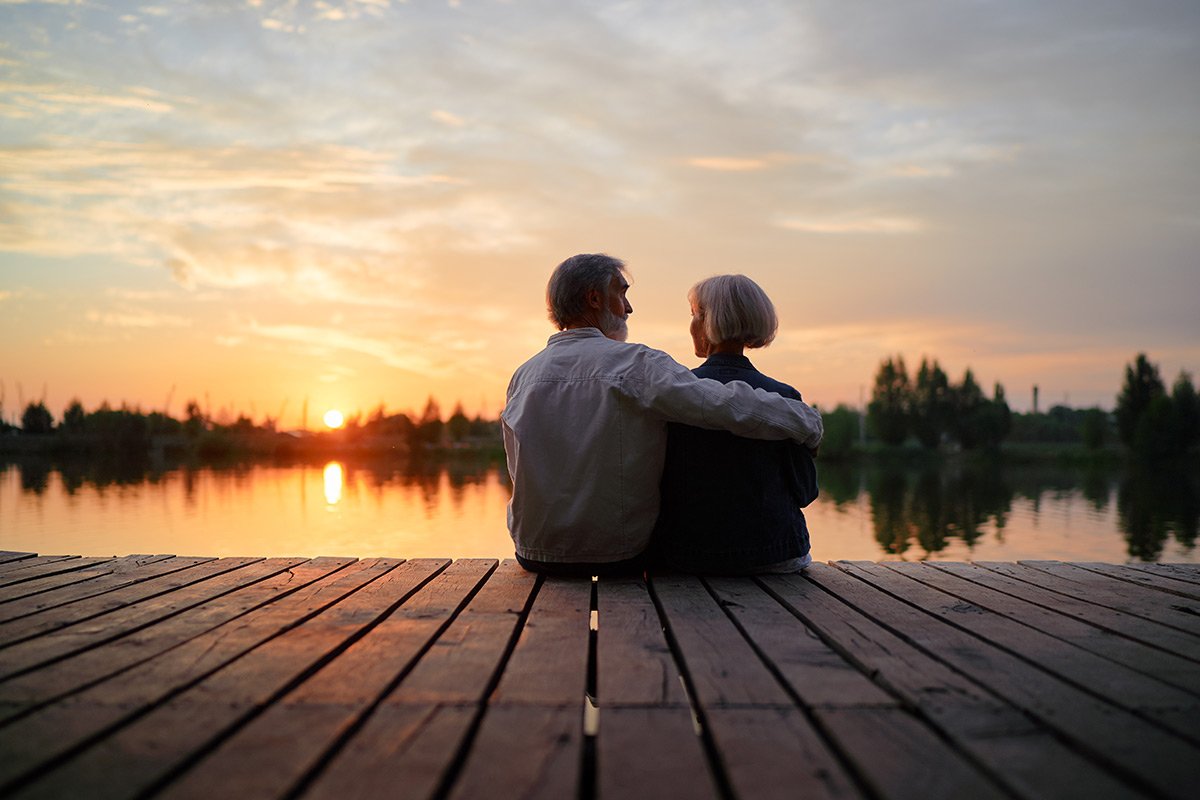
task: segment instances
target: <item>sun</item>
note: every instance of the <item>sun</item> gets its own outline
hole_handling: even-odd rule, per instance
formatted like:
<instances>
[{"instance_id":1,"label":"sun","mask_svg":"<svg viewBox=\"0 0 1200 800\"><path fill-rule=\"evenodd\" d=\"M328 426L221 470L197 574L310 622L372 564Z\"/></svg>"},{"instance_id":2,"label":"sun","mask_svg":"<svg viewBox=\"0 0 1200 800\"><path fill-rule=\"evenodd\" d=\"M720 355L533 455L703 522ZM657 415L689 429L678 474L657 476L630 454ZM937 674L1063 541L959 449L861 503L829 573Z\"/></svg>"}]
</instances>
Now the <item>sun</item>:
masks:
<instances>
[{"instance_id":1,"label":"sun","mask_svg":"<svg viewBox=\"0 0 1200 800\"><path fill-rule=\"evenodd\" d=\"M324 413L323 420L326 426L331 429L337 429L342 427L344 423L344 415L340 410L332 409Z\"/></svg>"}]
</instances>

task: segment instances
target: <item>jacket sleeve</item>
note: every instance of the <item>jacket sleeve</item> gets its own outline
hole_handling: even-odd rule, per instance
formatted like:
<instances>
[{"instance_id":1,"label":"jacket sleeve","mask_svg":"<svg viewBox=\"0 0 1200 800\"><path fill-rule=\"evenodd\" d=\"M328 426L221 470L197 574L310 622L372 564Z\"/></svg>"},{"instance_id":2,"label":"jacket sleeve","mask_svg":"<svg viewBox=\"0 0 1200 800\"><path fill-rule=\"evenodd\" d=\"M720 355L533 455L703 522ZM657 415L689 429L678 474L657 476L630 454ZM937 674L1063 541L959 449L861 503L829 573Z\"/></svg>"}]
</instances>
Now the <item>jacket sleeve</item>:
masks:
<instances>
[{"instance_id":1,"label":"jacket sleeve","mask_svg":"<svg viewBox=\"0 0 1200 800\"><path fill-rule=\"evenodd\" d=\"M811 449L819 445L823 436L823 425L819 412L805 404L736 380L726 384L714 380L699 378L665 353L645 347L639 368L629 372L626 390L640 405L666 420L708 429L724 430L743 437L768 440L790 439Z\"/></svg>"}]
</instances>

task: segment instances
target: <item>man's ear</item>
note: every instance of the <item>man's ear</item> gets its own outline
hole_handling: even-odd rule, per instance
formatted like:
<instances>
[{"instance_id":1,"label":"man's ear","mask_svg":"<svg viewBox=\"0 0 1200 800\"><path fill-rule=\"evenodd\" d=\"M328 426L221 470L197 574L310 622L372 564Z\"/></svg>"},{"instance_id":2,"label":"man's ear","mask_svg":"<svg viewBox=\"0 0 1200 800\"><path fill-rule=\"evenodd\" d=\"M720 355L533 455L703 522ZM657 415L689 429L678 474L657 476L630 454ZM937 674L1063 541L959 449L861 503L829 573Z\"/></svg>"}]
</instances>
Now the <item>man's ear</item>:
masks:
<instances>
[{"instance_id":1,"label":"man's ear","mask_svg":"<svg viewBox=\"0 0 1200 800\"><path fill-rule=\"evenodd\" d=\"M586 294L586 301L589 306L594 309L599 310L604 306L604 299L602 295L598 290L593 288L588 290Z\"/></svg>"}]
</instances>

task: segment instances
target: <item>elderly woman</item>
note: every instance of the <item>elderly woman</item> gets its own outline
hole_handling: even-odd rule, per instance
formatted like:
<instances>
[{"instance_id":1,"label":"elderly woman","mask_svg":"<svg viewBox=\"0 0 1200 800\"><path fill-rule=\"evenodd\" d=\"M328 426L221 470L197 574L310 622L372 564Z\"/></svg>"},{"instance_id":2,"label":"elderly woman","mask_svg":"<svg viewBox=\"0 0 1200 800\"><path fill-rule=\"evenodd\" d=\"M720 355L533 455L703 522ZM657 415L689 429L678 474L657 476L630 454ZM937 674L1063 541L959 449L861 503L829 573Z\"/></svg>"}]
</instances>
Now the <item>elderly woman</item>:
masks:
<instances>
[{"instance_id":1,"label":"elderly woman","mask_svg":"<svg viewBox=\"0 0 1200 800\"><path fill-rule=\"evenodd\" d=\"M811 454L802 446L786 441L762 441L671 423L661 487L661 509L653 537L652 562L660 567L705 574L747 574L797 571L811 562L809 536L802 508L813 502L817 494L816 472ZM766 346L774 339L778 325L774 306L763 290L744 275L720 275L698 282L688 294L692 315L690 330L697 356L707 360L693 371L697 376L727 383L736 380L797 400L802 398L794 388L759 373L742 351Z\"/></svg>"}]
</instances>

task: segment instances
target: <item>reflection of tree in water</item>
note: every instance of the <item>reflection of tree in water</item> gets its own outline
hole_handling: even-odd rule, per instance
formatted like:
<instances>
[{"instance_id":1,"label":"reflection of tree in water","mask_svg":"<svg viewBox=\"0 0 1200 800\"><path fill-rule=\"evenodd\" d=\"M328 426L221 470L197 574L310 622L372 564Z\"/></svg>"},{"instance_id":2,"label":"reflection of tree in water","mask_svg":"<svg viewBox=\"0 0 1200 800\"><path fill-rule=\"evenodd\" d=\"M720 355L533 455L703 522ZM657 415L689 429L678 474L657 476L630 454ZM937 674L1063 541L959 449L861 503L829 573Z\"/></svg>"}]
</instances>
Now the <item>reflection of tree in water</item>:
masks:
<instances>
[{"instance_id":1,"label":"reflection of tree in water","mask_svg":"<svg viewBox=\"0 0 1200 800\"><path fill-rule=\"evenodd\" d=\"M69 458L53 461L22 459L20 465L22 473L41 470L56 471L60 474L64 490L69 495L75 494L87 483L100 491L113 486L130 486L148 482L159 483L164 479L166 471L162 464L154 464L147 458L122 456L109 458Z\"/></svg>"},{"instance_id":2,"label":"reflection of tree in water","mask_svg":"<svg viewBox=\"0 0 1200 800\"><path fill-rule=\"evenodd\" d=\"M53 466L49 461L41 459L31 459L22 462L20 466L20 478L22 490L28 493L43 495L49 485L49 476Z\"/></svg>"},{"instance_id":3,"label":"reflection of tree in water","mask_svg":"<svg viewBox=\"0 0 1200 800\"><path fill-rule=\"evenodd\" d=\"M944 551L951 539L958 538L971 549L983 534L982 527L990 522L1003 531L1013 498L1013 492L998 464L990 461L945 465L929 464L915 470L898 464L883 464L868 469L866 482L876 539L886 553L896 555L906 552L914 540L928 554Z\"/></svg>"},{"instance_id":4,"label":"reflection of tree in water","mask_svg":"<svg viewBox=\"0 0 1200 800\"><path fill-rule=\"evenodd\" d=\"M901 554L907 550L911 536L906 507L906 498L909 493L907 485L907 472L901 467L868 469L866 482L876 539L887 554Z\"/></svg>"},{"instance_id":5,"label":"reflection of tree in water","mask_svg":"<svg viewBox=\"0 0 1200 800\"><path fill-rule=\"evenodd\" d=\"M1114 481L1114 470L1109 466L1101 464L1090 464L1081 471L1081 489L1084 496L1090 503L1095 511L1103 512L1110 502Z\"/></svg>"},{"instance_id":6,"label":"reflection of tree in water","mask_svg":"<svg viewBox=\"0 0 1200 800\"><path fill-rule=\"evenodd\" d=\"M842 461L819 463L818 472L819 496L826 502L832 502L838 510L844 510L843 507L855 503L863 487L861 480L862 470L855 464Z\"/></svg>"},{"instance_id":7,"label":"reflection of tree in water","mask_svg":"<svg viewBox=\"0 0 1200 800\"><path fill-rule=\"evenodd\" d=\"M1200 470L1194 465L1135 464L1121 479L1117 494L1118 524L1127 541L1129 556L1144 561L1157 561L1169 537L1173 536L1185 549L1190 550L1195 546L1200 520Z\"/></svg>"}]
</instances>

